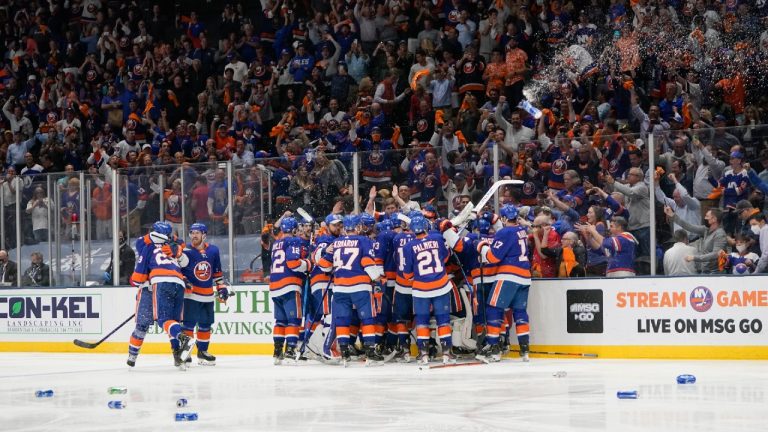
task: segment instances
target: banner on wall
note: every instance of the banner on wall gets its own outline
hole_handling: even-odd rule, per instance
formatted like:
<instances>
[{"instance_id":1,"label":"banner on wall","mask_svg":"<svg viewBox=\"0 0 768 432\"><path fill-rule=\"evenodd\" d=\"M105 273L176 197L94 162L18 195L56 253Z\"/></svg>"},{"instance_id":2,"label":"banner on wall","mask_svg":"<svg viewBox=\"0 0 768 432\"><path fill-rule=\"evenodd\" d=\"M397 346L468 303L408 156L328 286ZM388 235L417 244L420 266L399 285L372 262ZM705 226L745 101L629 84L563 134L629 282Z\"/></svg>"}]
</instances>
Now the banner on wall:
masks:
<instances>
[{"instance_id":1,"label":"banner on wall","mask_svg":"<svg viewBox=\"0 0 768 432\"><path fill-rule=\"evenodd\" d=\"M78 294L65 291L59 291L55 294L38 294L33 291L26 291L33 294L20 293L15 295L0 295L0 334L44 335L53 334L101 335L102 331L102 294L98 293Z\"/></svg>"},{"instance_id":2,"label":"banner on wall","mask_svg":"<svg viewBox=\"0 0 768 432\"><path fill-rule=\"evenodd\" d=\"M650 278L583 280L547 280L534 282L529 302L532 344L548 345L768 345L766 336L768 320L768 291L765 277L688 277L684 278Z\"/></svg>"},{"instance_id":3,"label":"banner on wall","mask_svg":"<svg viewBox=\"0 0 768 432\"><path fill-rule=\"evenodd\" d=\"M92 287L67 289L28 289L0 291L0 342L70 342L74 339L98 340L116 327L135 311L136 289L131 287ZM215 323L212 330L214 341L224 343L272 343L272 333L273 317L268 285L240 285L235 287L236 292L226 304L215 302ZM112 342L128 341L133 328L130 322L109 338ZM148 336L147 342L167 342L167 337ZM155 336L163 332L160 328L153 326L148 333Z\"/></svg>"}]
</instances>

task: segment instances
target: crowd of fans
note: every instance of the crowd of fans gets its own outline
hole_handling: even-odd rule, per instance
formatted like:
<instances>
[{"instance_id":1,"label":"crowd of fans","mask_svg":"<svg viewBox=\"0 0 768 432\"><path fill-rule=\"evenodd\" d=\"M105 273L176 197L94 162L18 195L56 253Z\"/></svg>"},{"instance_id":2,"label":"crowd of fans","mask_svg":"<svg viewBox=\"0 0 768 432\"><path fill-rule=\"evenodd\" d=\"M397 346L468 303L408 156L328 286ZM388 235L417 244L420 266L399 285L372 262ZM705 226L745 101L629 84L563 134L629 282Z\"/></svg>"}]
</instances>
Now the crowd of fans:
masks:
<instances>
[{"instance_id":1,"label":"crowd of fans","mask_svg":"<svg viewBox=\"0 0 768 432\"><path fill-rule=\"evenodd\" d=\"M498 157L499 177L525 180L524 186L503 189L500 201L528 207L535 238L534 258L539 276L556 277L563 246L571 249L585 274L604 275L611 260L597 244L606 237L623 237L634 244L633 268L616 271L644 273L656 258L668 274L763 271L768 261L768 231L762 211L768 178L768 81L768 2L694 0L536 0L325 1L269 0L258 2L154 4L147 1L80 0L10 1L0 9L2 64L0 71L0 159L5 160L2 193L6 248L46 241L57 222L66 232L80 217L81 188L87 193L94 240L111 238L112 171L118 170L121 226L132 236L161 216L181 232L183 211L188 221L209 222L212 234L224 234L232 222L237 233L258 233L262 222L300 206L319 216L370 202L379 209L420 209L446 216L482 195L494 177L494 159ZM21 208L32 223L22 223L23 238L15 239L16 190L22 190ZM650 251L650 212L656 212L659 251ZM235 171L231 186L219 162L232 160ZM654 137L655 166L649 167L649 135ZM44 179L47 173L62 173L51 190ZM353 170L360 168L360 190L353 189ZM88 172L88 187L79 184L80 171ZM272 214L262 214L263 200L270 200ZM649 189L654 188L657 203L650 203Z\"/></svg>"}]
</instances>

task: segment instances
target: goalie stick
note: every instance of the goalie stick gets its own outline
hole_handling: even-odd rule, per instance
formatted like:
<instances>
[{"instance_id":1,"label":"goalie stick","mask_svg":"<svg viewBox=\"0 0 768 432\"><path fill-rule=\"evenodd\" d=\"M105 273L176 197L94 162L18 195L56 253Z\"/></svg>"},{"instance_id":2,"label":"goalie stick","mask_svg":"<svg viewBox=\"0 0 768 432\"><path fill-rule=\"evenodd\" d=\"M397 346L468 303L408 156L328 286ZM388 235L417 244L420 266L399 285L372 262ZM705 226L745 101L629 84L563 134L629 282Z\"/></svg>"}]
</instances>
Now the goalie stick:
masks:
<instances>
[{"instance_id":1,"label":"goalie stick","mask_svg":"<svg viewBox=\"0 0 768 432\"><path fill-rule=\"evenodd\" d=\"M499 180L491 185L491 186L485 194L476 205L469 203L462 211L462 212L453 219L451 221L454 226L463 226L468 218L476 219L478 215L501 187L507 185L521 185L525 183L520 180ZM468 206L470 210L466 210Z\"/></svg>"},{"instance_id":2,"label":"goalie stick","mask_svg":"<svg viewBox=\"0 0 768 432\"><path fill-rule=\"evenodd\" d=\"M135 312L125 320L109 333L100 340L96 342L92 343L83 341L76 338L73 342L76 346L83 348L89 349L93 349L97 347L121 328L135 317Z\"/></svg>"}]
</instances>

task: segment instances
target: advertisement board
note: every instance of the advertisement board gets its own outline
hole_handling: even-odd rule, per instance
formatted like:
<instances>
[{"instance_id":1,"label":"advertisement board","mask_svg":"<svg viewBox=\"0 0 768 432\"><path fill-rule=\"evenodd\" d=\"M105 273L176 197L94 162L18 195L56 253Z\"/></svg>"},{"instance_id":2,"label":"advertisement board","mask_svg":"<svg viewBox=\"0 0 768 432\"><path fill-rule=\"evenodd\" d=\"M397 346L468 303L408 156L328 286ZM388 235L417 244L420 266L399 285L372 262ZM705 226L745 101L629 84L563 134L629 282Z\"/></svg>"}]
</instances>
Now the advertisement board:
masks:
<instances>
[{"instance_id":1,"label":"advertisement board","mask_svg":"<svg viewBox=\"0 0 768 432\"><path fill-rule=\"evenodd\" d=\"M768 320L768 291L765 277L714 277L543 280L534 282L529 302L529 314L531 318L531 343L540 346L559 347L579 347L607 357L665 357L720 358L732 351L734 356L768 358L768 342L766 324Z\"/></svg>"},{"instance_id":2,"label":"advertisement board","mask_svg":"<svg viewBox=\"0 0 768 432\"><path fill-rule=\"evenodd\" d=\"M536 280L531 288L528 307L531 325L531 344L534 351L596 354L602 358L722 358L768 359L768 277L714 277ZM0 290L0 351L84 351L71 343L74 338L97 342L134 312L136 288L93 287L88 288ZM225 304L217 303L210 349L218 354L269 354L272 350L272 306L267 285L238 285L234 296ZM93 352L127 352L127 342L133 329L131 321ZM141 352L169 353L167 338L156 325L149 332Z\"/></svg>"}]
</instances>

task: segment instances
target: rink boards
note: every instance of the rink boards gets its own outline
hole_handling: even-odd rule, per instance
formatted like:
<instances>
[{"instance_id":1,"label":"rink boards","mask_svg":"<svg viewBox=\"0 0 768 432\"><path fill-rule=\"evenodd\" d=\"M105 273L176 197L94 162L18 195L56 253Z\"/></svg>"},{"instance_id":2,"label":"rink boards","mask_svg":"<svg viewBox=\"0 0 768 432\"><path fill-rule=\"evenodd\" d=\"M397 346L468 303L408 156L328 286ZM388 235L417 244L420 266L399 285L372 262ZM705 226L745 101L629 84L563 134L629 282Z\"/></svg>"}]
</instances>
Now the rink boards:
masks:
<instances>
[{"instance_id":1,"label":"rink boards","mask_svg":"<svg viewBox=\"0 0 768 432\"><path fill-rule=\"evenodd\" d=\"M741 277L718 277L536 280L531 288L528 309L531 321L532 350L536 351L596 354L602 358L768 359L768 299L767 276ZM132 288L91 287L63 289L22 289L0 290L0 351L53 352L127 352L127 344L133 325L126 325L95 350L85 350L74 345L72 340L98 341L134 312L136 290ZM272 308L267 285L240 285L235 287L237 294L225 305L216 303L216 323L213 328L212 351L218 354L272 354ZM167 339L156 327L151 330L142 349L144 353L165 353L169 351Z\"/></svg>"}]
</instances>

